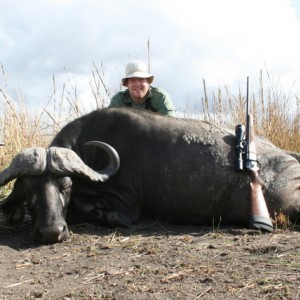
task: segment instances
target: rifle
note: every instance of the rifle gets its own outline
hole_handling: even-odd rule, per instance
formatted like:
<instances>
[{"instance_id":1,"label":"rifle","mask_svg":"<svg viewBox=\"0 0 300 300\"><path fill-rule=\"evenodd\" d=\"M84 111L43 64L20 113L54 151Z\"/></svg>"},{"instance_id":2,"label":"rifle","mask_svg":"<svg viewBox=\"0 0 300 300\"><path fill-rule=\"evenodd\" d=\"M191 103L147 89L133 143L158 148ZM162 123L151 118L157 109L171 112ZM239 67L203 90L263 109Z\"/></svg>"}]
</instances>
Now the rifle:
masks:
<instances>
[{"instance_id":1,"label":"rifle","mask_svg":"<svg viewBox=\"0 0 300 300\"><path fill-rule=\"evenodd\" d=\"M236 139L236 171L241 171L245 170L250 173L251 182L250 183L250 211L249 226L250 228L259 229L263 231L272 232L273 230L273 225L271 220L263 193L264 182L259 175L260 166L257 160L255 138L253 121L253 117L251 113L249 113L249 77L247 77L246 114L246 130L244 125L237 125L235 129Z\"/></svg>"}]
</instances>

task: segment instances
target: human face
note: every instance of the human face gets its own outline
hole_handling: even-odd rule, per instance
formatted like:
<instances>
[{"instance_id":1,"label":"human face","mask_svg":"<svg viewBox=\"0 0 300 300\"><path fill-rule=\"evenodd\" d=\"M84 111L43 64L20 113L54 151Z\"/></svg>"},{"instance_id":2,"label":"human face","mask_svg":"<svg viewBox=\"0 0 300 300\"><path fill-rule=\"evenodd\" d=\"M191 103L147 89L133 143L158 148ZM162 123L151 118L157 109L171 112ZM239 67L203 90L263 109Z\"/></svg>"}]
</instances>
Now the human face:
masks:
<instances>
[{"instance_id":1,"label":"human face","mask_svg":"<svg viewBox=\"0 0 300 300\"><path fill-rule=\"evenodd\" d=\"M149 89L149 85L148 79L144 78L140 78L135 77L131 78L128 78L127 81L127 87L131 96L133 100L140 103L143 102L146 95Z\"/></svg>"}]
</instances>

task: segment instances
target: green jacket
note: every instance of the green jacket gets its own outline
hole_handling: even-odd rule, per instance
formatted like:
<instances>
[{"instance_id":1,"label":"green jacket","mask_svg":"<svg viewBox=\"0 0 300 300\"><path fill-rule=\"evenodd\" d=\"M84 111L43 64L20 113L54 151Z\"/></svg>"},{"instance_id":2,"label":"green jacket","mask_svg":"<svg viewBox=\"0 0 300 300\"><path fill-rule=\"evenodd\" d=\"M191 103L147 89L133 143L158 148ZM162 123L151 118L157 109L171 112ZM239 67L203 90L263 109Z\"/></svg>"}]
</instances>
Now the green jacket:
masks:
<instances>
[{"instance_id":1,"label":"green jacket","mask_svg":"<svg viewBox=\"0 0 300 300\"><path fill-rule=\"evenodd\" d=\"M144 109L152 111L157 112L163 115L174 116L174 107L170 98L167 92L161 89L150 86L149 90L145 98L146 98L144 102L140 103L133 101L128 90L121 91L112 97L109 107L119 107L126 106L140 109Z\"/></svg>"}]
</instances>

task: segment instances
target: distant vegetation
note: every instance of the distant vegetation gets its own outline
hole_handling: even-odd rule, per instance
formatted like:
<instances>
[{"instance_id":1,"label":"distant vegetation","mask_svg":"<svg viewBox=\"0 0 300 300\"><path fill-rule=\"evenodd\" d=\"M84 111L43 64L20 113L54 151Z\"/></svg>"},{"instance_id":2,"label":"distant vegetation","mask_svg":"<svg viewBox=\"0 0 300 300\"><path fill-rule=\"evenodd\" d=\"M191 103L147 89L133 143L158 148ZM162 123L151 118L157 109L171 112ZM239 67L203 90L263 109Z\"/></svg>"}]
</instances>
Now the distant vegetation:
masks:
<instances>
[{"instance_id":1,"label":"distant vegetation","mask_svg":"<svg viewBox=\"0 0 300 300\"><path fill-rule=\"evenodd\" d=\"M43 108L32 109L22 95L17 93L13 98L9 92L9 82L7 82L3 66L2 67L2 77L0 88L0 105L1 109L0 120L0 137L5 141L6 147L0 147L0 171L9 164L13 156L23 148L39 146L46 147L54 135L69 121L93 109L106 107L109 99L112 95L104 80L104 74L94 65L91 75L90 85L92 98L88 107L83 106L84 101L78 95L76 86L66 74L66 83L59 95L56 89L55 78L53 78L53 94ZM251 92L250 97L254 118L256 134L267 137L277 146L285 149L300 152L300 104L298 95L287 95L272 84L270 77L266 74L266 79L262 79L264 74L260 73L259 86L255 87L251 86L251 90L257 92ZM191 117L225 125L232 128L236 125L245 121L245 94L239 91L235 94L231 94L227 86L220 87L211 94L207 93L205 82L203 79L203 96L199 101L199 108L196 114L187 104L182 114L186 119Z\"/></svg>"}]
</instances>

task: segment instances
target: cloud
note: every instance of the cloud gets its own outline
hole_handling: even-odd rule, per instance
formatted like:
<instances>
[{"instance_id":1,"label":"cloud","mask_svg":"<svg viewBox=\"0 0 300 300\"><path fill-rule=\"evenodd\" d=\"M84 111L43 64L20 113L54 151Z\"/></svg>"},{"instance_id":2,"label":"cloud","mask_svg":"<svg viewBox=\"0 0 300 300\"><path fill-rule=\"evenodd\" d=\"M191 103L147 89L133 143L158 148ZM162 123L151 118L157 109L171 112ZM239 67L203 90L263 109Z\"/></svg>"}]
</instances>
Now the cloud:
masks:
<instances>
[{"instance_id":1,"label":"cloud","mask_svg":"<svg viewBox=\"0 0 300 300\"><path fill-rule=\"evenodd\" d=\"M93 64L102 68L108 85L114 90L118 89L125 65L131 59L148 60L147 42L150 38L151 71L155 74L155 85L165 88L171 95L177 107L183 107L187 97L201 97L203 77L209 89L224 84L235 86L244 81L247 75L257 79L260 69L265 69L276 77L280 77L287 87L300 76L300 63L297 56L300 51L300 30L294 3L289 0L188 0L184 1L156 0L107 1L101 0L74 0L16 0L14 1L3 1L0 13L0 59L12 81L22 90L28 100L46 102L53 91L52 76L57 77L57 85L61 87L66 80L65 73L73 74L80 91L87 97Z\"/></svg>"}]
</instances>

